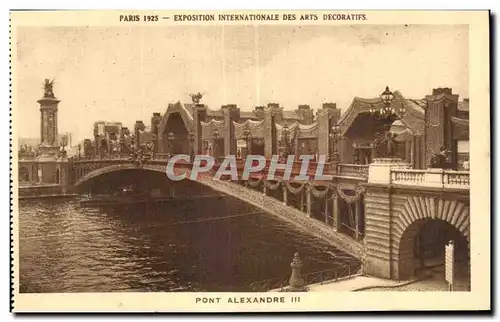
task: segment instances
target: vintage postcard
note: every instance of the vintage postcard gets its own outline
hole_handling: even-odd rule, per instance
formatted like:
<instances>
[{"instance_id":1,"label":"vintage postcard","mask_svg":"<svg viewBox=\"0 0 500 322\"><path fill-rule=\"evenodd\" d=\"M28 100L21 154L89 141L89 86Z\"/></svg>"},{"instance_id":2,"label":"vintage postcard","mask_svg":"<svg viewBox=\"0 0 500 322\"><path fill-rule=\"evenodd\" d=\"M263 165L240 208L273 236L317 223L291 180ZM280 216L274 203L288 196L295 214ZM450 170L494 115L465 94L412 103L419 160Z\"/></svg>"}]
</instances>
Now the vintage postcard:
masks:
<instances>
[{"instance_id":1,"label":"vintage postcard","mask_svg":"<svg viewBox=\"0 0 500 322\"><path fill-rule=\"evenodd\" d=\"M12 207L11 211L13 312L261 312L422 310L490 310L490 164L489 11L11 11Z\"/></svg>"}]
</instances>

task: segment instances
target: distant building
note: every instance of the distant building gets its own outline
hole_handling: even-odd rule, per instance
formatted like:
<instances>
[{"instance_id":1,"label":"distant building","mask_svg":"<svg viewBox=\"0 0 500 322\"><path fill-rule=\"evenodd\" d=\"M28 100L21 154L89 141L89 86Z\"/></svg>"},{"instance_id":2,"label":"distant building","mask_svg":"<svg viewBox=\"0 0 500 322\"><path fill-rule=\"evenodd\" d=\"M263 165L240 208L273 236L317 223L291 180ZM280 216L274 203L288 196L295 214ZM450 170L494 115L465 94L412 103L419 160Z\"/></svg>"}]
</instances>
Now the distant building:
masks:
<instances>
[{"instance_id":1,"label":"distant building","mask_svg":"<svg viewBox=\"0 0 500 322\"><path fill-rule=\"evenodd\" d=\"M18 146L17 151L21 150L21 147L27 148L25 147L30 146L33 148L36 148L40 143L40 138L24 138L20 137L19 139L18 137Z\"/></svg>"}]
</instances>

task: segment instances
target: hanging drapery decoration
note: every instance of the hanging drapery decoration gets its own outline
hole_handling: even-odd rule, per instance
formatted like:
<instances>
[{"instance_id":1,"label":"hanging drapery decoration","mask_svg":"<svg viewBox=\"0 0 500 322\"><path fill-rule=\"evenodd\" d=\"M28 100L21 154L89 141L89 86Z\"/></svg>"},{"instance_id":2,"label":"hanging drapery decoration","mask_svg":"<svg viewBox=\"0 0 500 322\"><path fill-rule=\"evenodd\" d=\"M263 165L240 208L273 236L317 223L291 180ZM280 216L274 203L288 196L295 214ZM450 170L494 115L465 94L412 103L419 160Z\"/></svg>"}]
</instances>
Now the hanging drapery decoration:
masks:
<instances>
[{"instance_id":1,"label":"hanging drapery decoration","mask_svg":"<svg viewBox=\"0 0 500 322\"><path fill-rule=\"evenodd\" d=\"M337 184L337 190L336 188L338 194L347 204L351 204L359 200L363 195L365 191L364 187L357 186L353 189L355 192L355 194L351 196L346 194L343 190L350 190L341 184Z\"/></svg>"},{"instance_id":2,"label":"hanging drapery decoration","mask_svg":"<svg viewBox=\"0 0 500 322\"><path fill-rule=\"evenodd\" d=\"M249 178L248 182L247 180L248 186L255 188L259 186L262 180L262 178L252 179Z\"/></svg>"},{"instance_id":3,"label":"hanging drapery decoration","mask_svg":"<svg viewBox=\"0 0 500 322\"><path fill-rule=\"evenodd\" d=\"M295 195L299 194L303 190L306 185L306 183L302 184L298 187L293 187L289 182L285 182L285 185L289 192L290 192Z\"/></svg>"},{"instance_id":4,"label":"hanging drapery decoration","mask_svg":"<svg viewBox=\"0 0 500 322\"><path fill-rule=\"evenodd\" d=\"M281 183L280 181L275 181L275 183L270 182L272 181L266 180L265 179L264 183L268 189L273 190L274 190L278 189Z\"/></svg>"},{"instance_id":5,"label":"hanging drapery decoration","mask_svg":"<svg viewBox=\"0 0 500 322\"><path fill-rule=\"evenodd\" d=\"M325 198L329 190L329 187L327 186L321 186L325 188L326 189L320 190L321 189L316 189L314 184L310 183L309 186L309 190L314 197L320 199Z\"/></svg>"}]
</instances>

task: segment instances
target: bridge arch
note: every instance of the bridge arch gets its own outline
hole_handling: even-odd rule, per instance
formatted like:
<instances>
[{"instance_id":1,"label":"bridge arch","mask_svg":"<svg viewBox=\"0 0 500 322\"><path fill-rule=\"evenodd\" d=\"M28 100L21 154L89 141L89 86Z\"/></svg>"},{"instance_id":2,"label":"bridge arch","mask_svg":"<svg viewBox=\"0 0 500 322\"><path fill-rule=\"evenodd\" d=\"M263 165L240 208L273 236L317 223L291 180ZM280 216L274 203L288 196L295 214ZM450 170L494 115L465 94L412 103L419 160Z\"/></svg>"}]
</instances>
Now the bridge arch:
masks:
<instances>
[{"instance_id":1,"label":"bridge arch","mask_svg":"<svg viewBox=\"0 0 500 322\"><path fill-rule=\"evenodd\" d=\"M166 165L160 165L144 164L140 166L133 164L117 164L115 165L110 165L97 169L93 170L81 177L76 181L74 185L76 188L95 178L109 173L126 170L141 170L161 172L161 173L166 174Z\"/></svg>"},{"instance_id":2,"label":"bridge arch","mask_svg":"<svg viewBox=\"0 0 500 322\"><path fill-rule=\"evenodd\" d=\"M461 201L457 200L446 200L425 196L412 196L408 198L395 222L395 226L393 243L398 262L397 267L398 275L399 279L406 279L413 276L415 269L418 265L415 261L415 244L417 237L425 228L431 222L443 225L443 221L448 229L455 230L463 239L469 248L470 241L469 232L469 228L470 210L468 205Z\"/></svg>"}]
</instances>

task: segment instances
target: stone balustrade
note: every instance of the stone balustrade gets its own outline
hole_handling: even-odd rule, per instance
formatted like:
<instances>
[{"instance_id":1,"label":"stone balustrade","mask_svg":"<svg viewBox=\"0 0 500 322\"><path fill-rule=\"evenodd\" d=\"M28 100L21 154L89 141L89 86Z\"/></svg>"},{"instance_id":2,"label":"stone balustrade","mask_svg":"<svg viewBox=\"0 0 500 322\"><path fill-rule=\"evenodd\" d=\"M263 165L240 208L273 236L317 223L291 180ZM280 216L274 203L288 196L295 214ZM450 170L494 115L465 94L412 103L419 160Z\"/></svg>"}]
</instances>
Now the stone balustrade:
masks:
<instances>
[{"instance_id":1,"label":"stone balustrade","mask_svg":"<svg viewBox=\"0 0 500 322\"><path fill-rule=\"evenodd\" d=\"M425 181L426 170L399 169L393 169L391 172L391 183L399 184L418 185L424 185Z\"/></svg>"},{"instance_id":2,"label":"stone balustrade","mask_svg":"<svg viewBox=\"0 0 500 322\"><path fill-rule=\"evenodd\" d=\"M356 177L367 178L368 176L368 165L346 164L339 164L338 167L338 175L341 176Z\"/></svg>"},{"instance_id":3,"label":"stone balustrade","mask_svg":"<svg viewBox=\"0 0 500 322\"><path fill-rule=\"evenodd\" d=\"M469 171L456 171L448 170L443 172L443 186L446 188L467 188L467 190L470 186L470 175Z\"/></svg>"},{"instance_id":4,"label":"stone balustrade","mask_svg":"<svg viewBox=\"0 0 500 322\"><path fill-rule=\"evenodd\" d=\"M469 171L463 171L447 170L435 168L430 168L425 170L413 169L401 159L394 158L390 159L375 159L373 163L369 165L369 172L368 181L369 183L389 185L389 184L424 187L439 188L469 189Z\"/></svg>"},{"instance_id":5,"label":"stone balustrade","mask_svg":"<svg viewBox=\"0 0 500 322\"><path fill-rule=\"evenodd\" d=\"M391 183L403 185L429 187L446 188L469 189L470 183L469 171L460 171L437 169L418 170L410 169L391 169Z\"/></svg>"}]
</instances>

